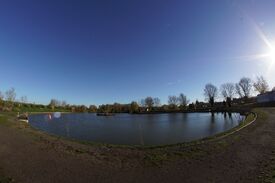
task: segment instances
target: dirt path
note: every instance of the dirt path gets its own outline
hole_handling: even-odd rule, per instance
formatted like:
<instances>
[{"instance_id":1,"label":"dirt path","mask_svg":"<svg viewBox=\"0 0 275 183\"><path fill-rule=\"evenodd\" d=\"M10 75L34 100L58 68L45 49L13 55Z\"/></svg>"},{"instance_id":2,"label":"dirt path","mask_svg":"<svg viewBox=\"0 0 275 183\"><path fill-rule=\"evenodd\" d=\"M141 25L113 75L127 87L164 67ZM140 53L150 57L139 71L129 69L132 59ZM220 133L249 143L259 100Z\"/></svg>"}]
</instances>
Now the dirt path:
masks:
<instances>
[{"instance_id":1,"label":"dirt path","mask_svg":"<svg viewBox=\"0 0 275 183\"><path fill-rule=\"evenodd\" d=\"M269 178L273 167L275 154L275 109L263 109L268 114L268 118L260 117L256 122L237 133L222 140L202 144L190 147L179 146L156 149L147 149L125 148L102 146L94 146L77 143L46 135L20 123L11 121L0 124L0 175L4 175L12 178L14 182L56 183L95 182L187 182L263 182Z\"/></svg>"}]
</instances>

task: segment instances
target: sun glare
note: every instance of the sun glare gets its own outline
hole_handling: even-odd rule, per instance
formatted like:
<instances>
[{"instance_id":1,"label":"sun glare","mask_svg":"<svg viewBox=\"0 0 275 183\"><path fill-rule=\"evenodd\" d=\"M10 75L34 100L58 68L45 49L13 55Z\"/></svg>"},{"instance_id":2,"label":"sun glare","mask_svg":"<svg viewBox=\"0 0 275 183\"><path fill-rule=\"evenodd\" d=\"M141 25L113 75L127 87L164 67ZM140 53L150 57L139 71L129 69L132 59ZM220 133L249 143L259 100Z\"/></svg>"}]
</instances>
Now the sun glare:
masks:
<instances>
[{"instance_id":1,"label":"sun glare","mask_svg":"<svg viewBox=\"0 0 275 183\"><path fill-rule=\"evenodd\" d=\"M267 53L268 64L269 62L268 66L267 73L269 75L273 72L275 63L275 47L271 46L273 47L269 46L270 48L270 50L268 54Z\"/></svg>"},{"instance_id":2,"label":"sun glare","mask_svg":"<svg viewBox=\"0 0 275 183\"><path fill-rule=\"evenodd\" d=\"M273 48L272 48L269 54L269 56L271 60L272 64L273 63L275 62L275 49Z\"/></svg>"}]
</instances>

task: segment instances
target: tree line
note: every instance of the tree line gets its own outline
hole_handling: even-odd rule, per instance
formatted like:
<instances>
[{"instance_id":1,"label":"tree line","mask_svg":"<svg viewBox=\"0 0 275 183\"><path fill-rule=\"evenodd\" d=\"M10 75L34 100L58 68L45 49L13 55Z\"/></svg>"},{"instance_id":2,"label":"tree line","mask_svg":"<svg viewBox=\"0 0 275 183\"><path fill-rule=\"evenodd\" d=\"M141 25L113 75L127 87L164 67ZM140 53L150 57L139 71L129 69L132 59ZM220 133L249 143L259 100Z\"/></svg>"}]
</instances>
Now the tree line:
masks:
<instances>
[{"instance_id":1,"label":"tree line","mask_svg":"<svg viewBox=\"0 0 275 183\"><path fill-rule=\"evenodd\" d=\"M125 113L166 112L189 110L191 109L200 108L214 107L215 103L217 103L217 99L221 99L220 101L224 106L231 107L233 99L236 97L241 100L249 99L252 95L256 93L261 94L265 93L269 91L269 86L267 80L262 76L258 76L255 81L247 77L243 77L237 83L233 83L229 82L222 84L219 88L211 83L206 84L203 90L206 103L197 101L194 103L190 103L190 101L185 94L181 93L178 95L172 95L168 96L167 102L163 105L158 97L153 97L149 96L139 101L133 101L128 104L122 104L118 103L110 104L99 105L98 107L95 105L91 105L88 107L84 105L71 105L63 100L51 99L48 105L43 105L28 103L27 96L23 96L16 100L16 93L14 88L12 88L3 93L0 90L0 111L19 111L23 109L27 111L56 111L79 112L92 112ZM271 89L275 92L275 87Z\"/></svg>"},{"instance_id":2,"label":"tree line","mask_svg":"<svg viewBox=\"0 0 275 183\"><path fill-rule=\"evenodd\" d=\"M253 92L255 92L259 94L263 94L269 91L269 87L268 83L264 77L262 76L258 76L255 81L247 77L244 77L240 79L238 83L225 83L220 86L220 90L217 87L211 83L206 84L204 90L204 95L207 102L213 107L216 100L219 96L219 90L220 92L220 96L223 98L223 102L224 102L230 107L232 103L232 99L236 96L241 99L246 99L252 96ZM274 86L273 91L275 91L275 87Z\"/></svg>"}]
</instances>

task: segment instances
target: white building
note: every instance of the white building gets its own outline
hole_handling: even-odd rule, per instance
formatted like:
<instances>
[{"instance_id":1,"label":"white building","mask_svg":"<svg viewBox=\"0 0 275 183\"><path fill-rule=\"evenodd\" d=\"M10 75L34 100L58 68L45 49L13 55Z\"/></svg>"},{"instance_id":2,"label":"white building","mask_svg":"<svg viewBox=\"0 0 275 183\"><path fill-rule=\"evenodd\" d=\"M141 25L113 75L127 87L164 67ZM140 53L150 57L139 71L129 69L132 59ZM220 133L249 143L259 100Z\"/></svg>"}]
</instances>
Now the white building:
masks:
<instances>
[{"instance_id":1,"label":"white building","mask_svg":"<svg viewBox=\"0 0 275 183\"><path fill-rule=\"evenodd\" d=\"M272 92L266 92L268 93L261 94L257 96L257 103L264 103L271 102L275 102L275 91L270 91Z\"/></svg>"}]
</instances>

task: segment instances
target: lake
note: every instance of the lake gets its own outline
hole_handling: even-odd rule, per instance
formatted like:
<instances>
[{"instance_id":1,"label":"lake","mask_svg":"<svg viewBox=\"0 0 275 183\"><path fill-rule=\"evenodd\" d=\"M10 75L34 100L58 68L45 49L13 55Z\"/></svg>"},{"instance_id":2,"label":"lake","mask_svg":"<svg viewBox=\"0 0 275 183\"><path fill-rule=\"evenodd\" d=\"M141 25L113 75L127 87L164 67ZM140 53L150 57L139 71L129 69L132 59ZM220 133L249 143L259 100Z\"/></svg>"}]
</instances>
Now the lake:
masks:
<instances>
[{"instance_id":1,"label":"lake","mask_svg":"<svg viewBox=\"0 0 275 183\"><path fill-rule=\"evenodd\" d=\"M210 113L181 113L159 114L117 114L114 116L96 116L96 114L84 113L70 113L66 114L56 113L44 114L31 115L29 118L30 125L35 128L46 132L52 134L78 140L94 142L127 145L157 145L172 144L191 141L214 135L218 133L226 131L238 125L244 117L237 113L216 113L213 115Z\"/></svg>"}]
</instances>

